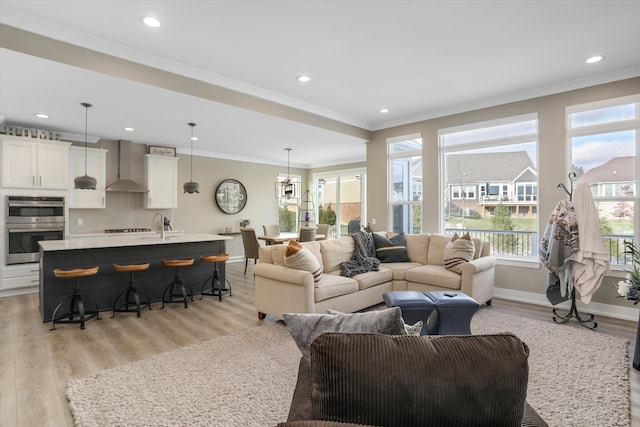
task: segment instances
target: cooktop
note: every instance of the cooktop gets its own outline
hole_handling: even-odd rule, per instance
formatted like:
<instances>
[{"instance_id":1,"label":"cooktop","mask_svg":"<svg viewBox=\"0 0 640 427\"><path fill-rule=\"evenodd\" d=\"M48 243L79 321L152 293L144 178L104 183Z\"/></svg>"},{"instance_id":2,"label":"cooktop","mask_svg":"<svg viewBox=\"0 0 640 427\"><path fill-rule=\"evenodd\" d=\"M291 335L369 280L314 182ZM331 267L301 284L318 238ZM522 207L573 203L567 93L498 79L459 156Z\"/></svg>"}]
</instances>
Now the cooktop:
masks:
<instances>
[{"instance_id":1,"label":"cooktop","mask_svg":"<svg viewBox=\"0 0 640 427\"><path fill-rule=\"evenodd\" d=\"M126 233L145 232L149 232L152 230L149 228L123 228L119 229L104 229L105 233Z\"/></svg>"}]
</instances>

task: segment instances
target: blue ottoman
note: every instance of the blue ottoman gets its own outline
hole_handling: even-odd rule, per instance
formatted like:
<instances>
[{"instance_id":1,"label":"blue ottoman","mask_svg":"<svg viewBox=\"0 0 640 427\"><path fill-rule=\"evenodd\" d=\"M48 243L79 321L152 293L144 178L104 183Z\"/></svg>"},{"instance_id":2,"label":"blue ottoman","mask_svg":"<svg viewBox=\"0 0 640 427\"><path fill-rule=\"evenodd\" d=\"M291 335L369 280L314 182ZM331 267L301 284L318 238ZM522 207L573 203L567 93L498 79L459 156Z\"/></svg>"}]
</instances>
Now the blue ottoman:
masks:
<instances>
[{"instance_id":1,"label":"blue ottoman","mask_svg":"<svg viewBox=\"0 0 640 427\"><path fill-rule=\"evenodd\" d=\"M438 335L471 335L470 322L473 316L479 307L479 305L474 299L459 291L434 291L424 294L433 301L437 315L437 327L434 333Z\"/></svg>"},{"instance_id":2,"label":"blue ottoman","mask_svg":"<svg viewBox=\"0 0 640 427\"><path fill-rule=\"evenodd\" d=\"M428 335L427 322L435 307L433 302L423 293L416 291L395 291L384 293L383 298L387 307L400 307L403 319L406 324L412 325L419 321L423 322L422 328L419 335Z\"/></svg>"}]
</instances>

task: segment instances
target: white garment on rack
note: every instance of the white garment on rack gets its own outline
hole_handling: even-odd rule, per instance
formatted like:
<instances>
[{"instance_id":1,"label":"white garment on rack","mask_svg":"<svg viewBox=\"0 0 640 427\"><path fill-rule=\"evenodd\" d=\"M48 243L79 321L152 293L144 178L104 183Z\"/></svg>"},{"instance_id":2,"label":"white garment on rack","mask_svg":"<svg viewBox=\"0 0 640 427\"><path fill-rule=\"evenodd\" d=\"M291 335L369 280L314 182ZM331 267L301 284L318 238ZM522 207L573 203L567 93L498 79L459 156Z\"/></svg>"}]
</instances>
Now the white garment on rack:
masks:
<instances>
[{"instance_id":1,"label":"white garment on rack","mask_svg":"<svg viewBox=\"0 0 640 427\"><path fill-rule=\"evenodd\" d=\"M605 275L610 269L610 263L600 228L599 216L594 203L589 185L585 183L580 183L573 192L573 203L578 226L579 240L579 249L573 256L572 270L574 277L574 286L579 292L583 303L588 304L595 292L599 287Z\"/></svg>"}]
</instances>

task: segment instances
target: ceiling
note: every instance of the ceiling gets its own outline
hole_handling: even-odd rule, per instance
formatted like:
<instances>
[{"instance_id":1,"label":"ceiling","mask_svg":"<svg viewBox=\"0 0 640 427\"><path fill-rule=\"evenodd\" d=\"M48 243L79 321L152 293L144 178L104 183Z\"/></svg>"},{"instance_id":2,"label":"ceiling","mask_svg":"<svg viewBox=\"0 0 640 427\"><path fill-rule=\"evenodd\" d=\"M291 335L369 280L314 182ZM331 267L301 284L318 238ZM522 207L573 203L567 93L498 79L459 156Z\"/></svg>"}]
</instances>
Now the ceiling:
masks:
<instances>
[{"instance_id":1,"label":"ceiling","mask_svg":"<svg viewBox=\"0 0 640 427\"><path fill-rule=\"evenodd\" d=\"M88 129L90 135L154 145L175 146L179 153L190 153L188 121L197 123L193 154L273 164L287 164L287 147L291 147L291 166L314 167L364 161L371 131L416 121L640 75L639 0L510 0L369 0L211 0L122 1L104 0L0 0L0 119L4 116L5 123L76 134L83 140L85 112L80 102L90 102ZM160 28L145 28L140 19L151 14L161 21ZM598 53L606 57L597 64L585 64L585 59ZM311 81L303 84L294 79L301 74L310 75ZM35 112L49 113L50 119L35 119ZM125 125L134 127L136 132L124 132ZM381 115L381 107L391 111Z\"/></svg>"}]
</instances>

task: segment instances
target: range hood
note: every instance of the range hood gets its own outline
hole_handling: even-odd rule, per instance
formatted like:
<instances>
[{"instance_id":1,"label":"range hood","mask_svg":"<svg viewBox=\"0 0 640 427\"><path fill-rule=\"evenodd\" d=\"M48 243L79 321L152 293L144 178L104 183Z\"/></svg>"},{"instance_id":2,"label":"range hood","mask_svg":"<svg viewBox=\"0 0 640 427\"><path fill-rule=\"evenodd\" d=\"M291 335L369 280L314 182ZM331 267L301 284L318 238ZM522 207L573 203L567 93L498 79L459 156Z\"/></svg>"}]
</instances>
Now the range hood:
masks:
<instances>
[{"instance_id":1,"label":"range hood","mask_svg":"<svg viewBox=\"0 0 640 427\"><path fill-rule=\"evenodd\" d=\"M129 141L118 140L117 159L117 180L111 184L106 189L106 191L113 192L147 193L148 189L141 185L130 179L130 172L134 166L132 153L125 153L123 157L123 148L126 152L130 147L132 143ZM142 167L142 160L141 158L139 167ZM125 163L122 164L123 158Z\"/></svg>"}]
</instances>

